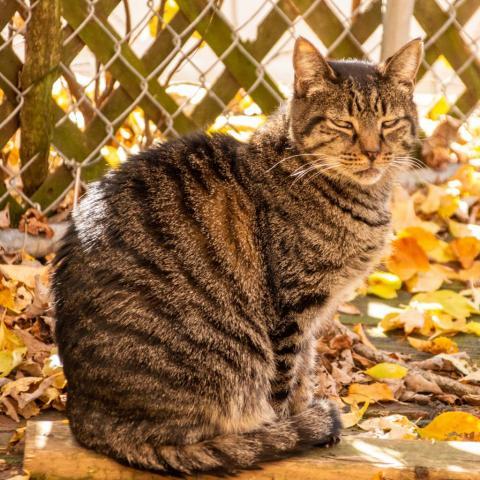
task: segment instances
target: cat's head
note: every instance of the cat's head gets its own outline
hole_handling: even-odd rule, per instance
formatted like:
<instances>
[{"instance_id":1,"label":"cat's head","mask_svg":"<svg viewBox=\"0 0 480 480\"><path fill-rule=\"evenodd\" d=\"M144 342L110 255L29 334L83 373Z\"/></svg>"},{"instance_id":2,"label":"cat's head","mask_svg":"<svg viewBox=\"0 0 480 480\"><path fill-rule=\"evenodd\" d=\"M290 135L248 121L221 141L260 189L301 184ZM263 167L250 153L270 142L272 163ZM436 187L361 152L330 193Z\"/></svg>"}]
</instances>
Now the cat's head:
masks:
<instances>
[{"instance_id":1,"label":"cat's head","mask_svg":"<svg viewBox=\"0 0 480 480\"><path fill-rule=\"evenodd\" d=\"M422 57L423 45L420 39L413 40L384 62L378 65L360 61L327 61L309 41L299 37L296 43L293 62L295 73L294 93L290 108L292 135L301 152L310 155L305 157L311 165L317 164L317 168L336 175L343 175L359 183L367 185L374 184L388 172L393 172L407 163L417 140L417 111L412 97L415 79Z\"/></svg>"}]
</instances>

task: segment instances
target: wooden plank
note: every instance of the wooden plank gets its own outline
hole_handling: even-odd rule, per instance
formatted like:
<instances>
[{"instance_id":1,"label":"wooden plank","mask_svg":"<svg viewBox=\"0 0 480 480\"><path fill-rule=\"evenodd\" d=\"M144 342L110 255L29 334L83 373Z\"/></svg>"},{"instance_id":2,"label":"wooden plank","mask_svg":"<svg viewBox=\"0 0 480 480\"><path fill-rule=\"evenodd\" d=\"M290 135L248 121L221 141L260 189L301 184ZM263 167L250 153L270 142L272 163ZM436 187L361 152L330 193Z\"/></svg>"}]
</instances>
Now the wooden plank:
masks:
<instances>
[{"instance_id":1,"label":"wooden plank","mask_svg":"<svg viewBox=\"0 0 480 480\"><path fill-rule=\"evenodd\" d=\"M214 8L208 8L207 14L202 14L207 6L206 0L178 0L177 2L182 11L191 22L196 22L196 28L217 56L221 58L222 62L241 86L248 91L252 89L250 95L266 115L271 112L277 107L282 95L276 84L270 77L266 71L263 72L263 81L259 81L257 66L252 60L253 56L246 44L232 37L232 29L224 18L217 14Z\"/></svg>"},{"instance_id":2,"label":"wooden plank","mask_svg":"<svg viewBox=\"0 0 480 480\"><path fill-rule=\"evenodd\" d=\"M102 27L96 20L89 21L86 25L82 25L88 17L88 6L85 0L63 0L63 17L75 28L80 28L78 34L90 49L102 63L106 64L113 75L129 93L132 98L142 97L140 104L146 113L157 122L161 121L164 114L162 109L173 117L173 126L178 133L185 133L195 128L194 123L180 111L177 105L154 78L146 81L145 88L142 84L148 75L148 71L141 59L137 57L131 48L120 37L107 22L102 23ZM154 100L145 94L147 90Z\"/></svg>"},{"instance_id":3,"label":"wooden plank","mask_svg":"<svg viewBox=\"0 0 480 480\"><path fill-rule=\"evenodd\" d=\"M294 479L311 480L337 480L343 477L358 480L374 480L375 476L391 480L472 480L479 477L480 442L441 442L433 443L416 440L385 440L356 436L344 437L340 444L330 449L317 448L303 454L280 461L263 464L262 469L243 472L234 477L239 480L290 480ZM37 421L28 421L27 428L24 461L24 467L30 474L31 480L73 480L77 479L100 480L112 479L119 480L149 480L173 478L157 475L123 466L106 457L80 447L73 438L66 421ZM202 475L193 477L199 480L218 480L217 476Z\"/></svg>"},{"instance_id":4,"label":"wooden plank","mask_svg":"<svg viewBox=\"0 0 480 480\"><path fill-rule=\"evenodd\" d=\"M457 70L464 67L465 62L474 55L461 36L453 24L445 30L435 42L426 49L425 58L430 65L434 63L438 56L442 54L448 59L454 70ZM480 97L480 60L475 56L469 64L459 75L467 89L457 102L457 106L467 115L476 105ZM421 2L415 2L415 8L414 13L415 17L421 26L429 36L433 36L449 19L449 15L439 7L435 0L425 0ZM467 11L465 6L461 17L463 21L466 21ZM424 69L421 69L420 74L426 73Z\"/></svg>"}]
</instances>

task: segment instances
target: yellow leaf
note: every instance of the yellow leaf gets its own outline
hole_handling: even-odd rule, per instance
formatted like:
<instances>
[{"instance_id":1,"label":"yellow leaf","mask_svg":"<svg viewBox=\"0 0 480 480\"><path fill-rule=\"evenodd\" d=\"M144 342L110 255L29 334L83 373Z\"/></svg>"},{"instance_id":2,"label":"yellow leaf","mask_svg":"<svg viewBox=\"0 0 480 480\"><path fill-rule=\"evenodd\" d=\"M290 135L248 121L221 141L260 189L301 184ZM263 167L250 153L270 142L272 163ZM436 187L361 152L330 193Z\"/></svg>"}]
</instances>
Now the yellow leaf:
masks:
<instances>
[{"instance_id":1,"label":"yellow leaf","mask_svg":"<svg viewBox=\"0 0 480 480\"><path fill-rule=\"evenodd\" d=\"M408 237L394 239L392 243L392 255L388 258L386 263L389 270L396 275L402 280L407 280L418 272L426 272L429 268L429 263L427 255L414 238Z\"/></svg>"},{"instance_id":2,"label":"yellow leaf","mask_svg":"<svg viewBox=\"0 0 480 480\"><path fill-rule=\"evenodd\" d=\"M408 371L408 369L400 365L386 362L382 362L366 370L365 373L372 377L376 379L400 379L405 377Z\"/></svg>"},{"instance_id":3,"label":"yellow leaf","mask_svg":"<svg viewBox=\"0 0 480 480\"><path fill-rule=\"evenodd\" d=\"M362 384L354 383L349 386L348 391L348 396L342 398L343 401L348 404L359 404L365 402L392 401L394 397L392 390L387 384L376 382L372 384Z\"/></svg>"},{"instance_id":4,"label":"yellow leaf","mask_svg":"<svg viewBox=\"0 0 480 480\"><path fill-rule=\"evenodd\" d=\"M434 354L445 353L451 354L452 353L457 353L459 350L457 344L452 340L446 337L439 337L434 339L430 341L426 341L418 339L411 337L407 337L408 341L412 347L420 351Z\"/></svg>"},{"instance_id":5,"label":"yellow leaf","mask_svg":"<svg viewBox=\"0 0 480 480\"><path fill-rule=\"evenodd\" d=\"M480 322L475 322L471 321L473 322L468 322L465 329L466 333L474 334L478 336L480 336Z\"/></svg>"},{"instance_id":6,"label":"yellow leaf","mask_svg":"<svg viewBox=\"0 0 480 480\"><path fill-rule=\"evenodd\" d=\"M389 331L403 328L404 324L398 313L394 312L387 314L378 324L382 329L385 332Z\"/></svg>"},{"instance_id":7,"label":"yellow leaf","mask_svg":"<svg viewBox=\"0 0 480 480\"><path fill-rule=\"evenodd\" d=\"M21 363L26 353L27 349L20 338L12 331L6 327L6 326L2 319L0 322L0 377L5 377L17 366Z\"/></svg>"},{"instance_id":8,"label":"yellow leaf","mask_svg":"<svg viewBox=\"0 0 480 480\"><path fill-rule=\"evenodd\" d=\"M368 282L367 293L376 295L382 298L390 299L398 297L396 291L400 288L402 283L400 279L397 275L387 272L382 272L378 271L371 274L368 278Z\"/></svg>"},{"instance_id":9,"label":"yellow leaf","mask_svg":"<svg viewBox=\"0 0 480 480\"><path fill-rule=\"evenodd\" d=\"M450 262L455 260L456 258L452 250L450 245L446 242L442 240L438 240L437 246L427 252L428 257L432 260L439 263L445 263Z\"/></svg>"},{"instance_id":10,"label":"yellow leaf","mask_svg":"<svg viewBox=\"0 0 480 480\"><path fill-rule=\"evenodd\" d=\"M480 418L465 412L455 411L453 412L446 412L439 415L430 422L426 427L417 429L421 438L432 440L440 440L451 441L455 440L466 441L480 441Z\"/></svg>"},{"instance_id":11,"label":"yellow leaf","mask_svg":"<svg viewBox=\"0 0 480 480\"><path fill-rule=\"evenodd\" d=\"M16 311L15 310L15 305L14 296L9 288L2 288L2 290L0 290L0 305L10 310Z\"/></svg>"},{"instance_id":12,"label":"yellow leaf","mask_svg":"<svg viewBox=\"0 0 480 480\"><path fill-rule=\"evenodd\" d=\"M456 256L465 270L473 266L474 260L480 253L480 240L474 237L455 238L451 243L451 248L453 252Z\"/></svg>"},{"instance_id":13,"label":"yellow leaf","mask_svg":"<svg viewBox=\"0 0 480 480\"><path fill-rule=\"evenodd\" d=\"M11 371L21 363L27 351L27 347L19 347L11 350L5 351L0 351L0 377L4 377L8 375Z\"/></svg>"},{"instance_id":14,"label":"yellow leaf","mask_svg":"<svg viewBox=\"0 0 480 480\"><path fill-rule=\"evenodd\" d=\"M110 166L110 167L114 168L118 168L120 165L121 161L118 149L114 147L110 146L105 146L101 148L101 153L102 155Z\"/></svg>"},{"instance_id":15,"label":"yellow leaf","mask_svg":"<svg viewBox=\"0 0 480 480\"><path fill-rule=\"evenodd\" d=\"M440 310L450 315L456 319L464 319L470 316L471 313L478 313L473 304L469 300L458 293L450 290L437 290L439 291L418 294L413 297L410 303L411 305L424 311Z\"/></svg>"},{"instance_id":16,"label":"yellow leaf","mask_svg":"<svg viewBox=\"0 0 480 480\"><path fill-rule=\"evenodd\" d=\"M165 3L162 21L162 28L171 21L176 14L178 12L179 8L177 4L174 0L167 0ZM155 38L158 34L158 29L159 17L157 12L150 20L148 24L150 35Z\"/></svg>"},{"instance_id":17,"label":"yellow leaf","mask_svg":"<svg viewBox=\"0 0 480 480\"><path fill-rule=\"evenodd\" d=\"M48 285L48 267L44 266L16 265L1 264L0 267L0 272L9 279L25 284L28 288L34 289L36 285L35 279L38 275L44 285Z\"/></svg>"},{"instance_id":18,"label":"yellow leaf","mask_svg":"<svg viewBox=\"0 0 480 480\"><path fill-rule=\"evenodd\" d=\"M369 405L366 401L360 410L356 404L351 404L351 412L341 415L342 420L342 424L344 428L349 428L357 424L363 417Z\"/></svg>"},{"instance_id":19,"label":"yellow leaf","mask_svg":"<svg viewBox=\"0 0 480 480\"><path fill-rule=\"evenodd\" d=\"M466 224L460 223L449 219L448 224L450 232L455 238L473 237L480 240L480 225L470 224Z\"/></svg>"},{"instance_id":20,"label":"yellow leaf","mask_svg":"<svg viewBox=\"0 0 480 480\"><path fill-rule=\"evenodd\" d=\"M460 197L453 195L449 194L442 197L440 206L438 210L439 215L443 218L446 219L450 218L458 209L460 205Z\"/></svg>"},{"instance_id":21,"label":"yellow leaf","mask_svg":"<svg viewBox=\"0 0 480 480\"><path fill-rule=\"evenodd\" d=\"M445 333L452 333L463 332L466 327L466 321L464 318L458 319L454 318L450 315L442 312L436 311L425 312L426 318L430 318L433 325L436 330Z\"/></svg>"},{"instance_id":22,"label":"yellow leaf","mask_svg":"<svg viewBox=\"0 0 480 480\"><path fill-rule=\"evenodd\" d=\"M451 107L445 96L442 96L436 103L428 113L428 117L432 120L437 120L443 115L444 115L449 112L449 111Z\"/></svg>"}]
</instances>

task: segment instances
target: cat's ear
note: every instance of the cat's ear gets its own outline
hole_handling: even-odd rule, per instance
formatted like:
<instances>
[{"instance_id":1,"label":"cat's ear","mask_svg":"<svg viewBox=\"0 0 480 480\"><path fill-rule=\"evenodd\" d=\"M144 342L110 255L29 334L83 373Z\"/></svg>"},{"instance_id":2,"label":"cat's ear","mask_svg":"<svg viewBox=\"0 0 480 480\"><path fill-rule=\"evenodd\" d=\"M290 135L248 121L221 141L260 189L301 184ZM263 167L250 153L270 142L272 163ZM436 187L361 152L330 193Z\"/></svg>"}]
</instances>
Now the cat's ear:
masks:
<instances>
[{"instance_id":1,"label":"cat's ear","mask_svg":"<svg viewBox=\"0 0 480 480\"><path fill-rule=\"evenodd\" d=\"M415 83L415 79L423 56L423 41L419 38L410 41L385 61L381 67L384 75L402 87L412 91Z\"/></svg>"},{"instance_id":2,"label":"cat's ear","mask_svg":"<svg viewBox=\"0 0 480 480\"><path fill-rule=\"evenodd\" d=\"M295 43L293 62L295 74L295 80L294 87L296 96L303 96L310 92L317 91L324 89L328 86L328 82L335 80L336 74L325 59L311 42L300 36Z\"/></svg>"}]
</instances>

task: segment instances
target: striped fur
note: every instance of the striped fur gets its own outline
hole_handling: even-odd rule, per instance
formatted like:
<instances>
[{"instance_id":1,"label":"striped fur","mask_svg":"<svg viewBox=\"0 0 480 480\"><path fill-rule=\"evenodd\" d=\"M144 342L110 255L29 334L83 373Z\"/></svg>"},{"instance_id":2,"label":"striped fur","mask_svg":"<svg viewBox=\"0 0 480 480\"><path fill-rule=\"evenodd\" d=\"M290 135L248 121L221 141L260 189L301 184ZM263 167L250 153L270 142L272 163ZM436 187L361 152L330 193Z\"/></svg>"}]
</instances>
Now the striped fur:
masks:
<instances>
[{"instance_id":1,"label":"striped fur","mask_svg":"<svg viewBox=\"0 0 480 480\"><path fill-rule=\"evenodd\" d=\"M304 40L298 40L295 59L296 93L245 145L225 135L196 134L160 145L135 157L91 187L73 216L73 221L56 261L53 285L56 306L58 343L68 381L68 414L74 434L81 443L125 463L159 472L234 471L314 445L328 444L339 436L340 422L334 405L314 399L315 338L322 328L327 328L338 303L357 285L378 260L385 245L390 226L389 197L399 157L405 156L415 142L416 114L407 80L394 71L416 52L408 46L384 65L376 66L360 62L327 62ZM381 122L393 117L401 120L385 129ZM370 150L378 144L380 151L372 161ZM292 176L312 167L303 177ZM307 151L316 155L314 165Z\"/></svg>"}]
</instances>

